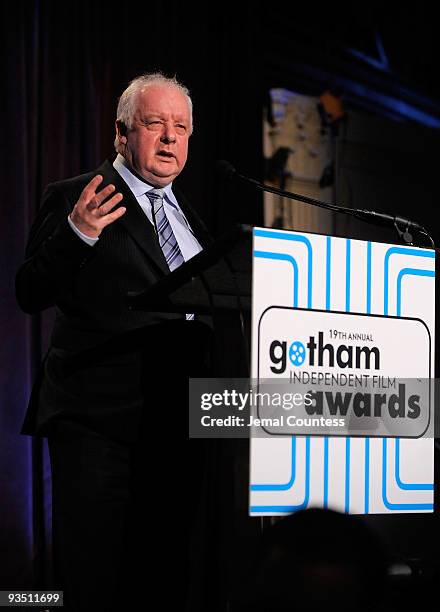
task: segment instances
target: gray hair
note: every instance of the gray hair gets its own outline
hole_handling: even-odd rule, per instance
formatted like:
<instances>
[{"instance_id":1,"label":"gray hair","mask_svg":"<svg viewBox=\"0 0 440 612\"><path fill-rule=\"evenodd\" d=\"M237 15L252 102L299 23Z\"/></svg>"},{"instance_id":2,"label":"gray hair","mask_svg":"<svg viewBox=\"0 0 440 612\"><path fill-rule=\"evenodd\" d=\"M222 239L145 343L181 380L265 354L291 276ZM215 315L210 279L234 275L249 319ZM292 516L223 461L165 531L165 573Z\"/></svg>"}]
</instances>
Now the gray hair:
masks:
<instances>
[{"instance_id":1,"label":"gray hair","mask_svg":"<svg viewBox=\"0 0 440 612\"><path fill-rule=\"evenodd\" d=\"M188 104L190 115L190 133L192 133L193 127L192 109L193 107L188 89L174 77L170 78L159 72L154 73L148 73L137 77L131 81L120 97L118 104L116 116L117 121L124 123L127 129L131 129L133 124L133 120L137 107L137 98L139 94L149 87L156 85L163 85L176 88L186 97ZM118 141L118 137L115 138L115 147L117 150Z\"/></svg>"}]
</instances>

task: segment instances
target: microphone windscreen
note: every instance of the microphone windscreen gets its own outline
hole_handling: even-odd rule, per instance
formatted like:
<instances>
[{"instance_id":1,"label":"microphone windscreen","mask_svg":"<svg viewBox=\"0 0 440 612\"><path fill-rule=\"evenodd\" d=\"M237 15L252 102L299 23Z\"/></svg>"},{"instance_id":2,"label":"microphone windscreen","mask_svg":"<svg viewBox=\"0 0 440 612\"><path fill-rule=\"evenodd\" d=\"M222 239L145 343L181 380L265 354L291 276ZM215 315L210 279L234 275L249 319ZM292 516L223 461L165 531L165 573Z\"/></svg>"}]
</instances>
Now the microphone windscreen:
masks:
<instances>
[{"instance_id":1,"label":"microphone windscreen","mask_svg":"<svg viewBox=\"0 0 440 612\"><path fill-rule=\"evenodd\" d=\"M235 168L229 162L225 160L218 160L217 165L217 172L220 179L225 180L230 180L235 176L236 172Z\"/></svg>"}]
</instances>

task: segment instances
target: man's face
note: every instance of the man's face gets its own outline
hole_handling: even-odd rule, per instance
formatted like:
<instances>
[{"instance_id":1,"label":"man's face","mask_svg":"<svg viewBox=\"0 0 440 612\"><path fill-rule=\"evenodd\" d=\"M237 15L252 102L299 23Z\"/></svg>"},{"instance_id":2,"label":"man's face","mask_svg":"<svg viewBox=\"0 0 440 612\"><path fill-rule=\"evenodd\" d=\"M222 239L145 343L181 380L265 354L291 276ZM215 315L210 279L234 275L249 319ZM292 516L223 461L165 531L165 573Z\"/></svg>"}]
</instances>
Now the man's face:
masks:
<instances>
[{"instance_id":1,"label":"man's face","mask_svg":"<svg viewBox=\"0 0 440 612\"><path fill-rule=\"evenodd\" d=\"M152 85L137 96L137 107L133 120L132 128L127 131L124 155L134 170L147 181L157 187L163 187L172 182L182 170L186 162L188 149L188 142L191 130L190 110L186 96L175 87L163 85Z\"/></svg>"}]
</instances>

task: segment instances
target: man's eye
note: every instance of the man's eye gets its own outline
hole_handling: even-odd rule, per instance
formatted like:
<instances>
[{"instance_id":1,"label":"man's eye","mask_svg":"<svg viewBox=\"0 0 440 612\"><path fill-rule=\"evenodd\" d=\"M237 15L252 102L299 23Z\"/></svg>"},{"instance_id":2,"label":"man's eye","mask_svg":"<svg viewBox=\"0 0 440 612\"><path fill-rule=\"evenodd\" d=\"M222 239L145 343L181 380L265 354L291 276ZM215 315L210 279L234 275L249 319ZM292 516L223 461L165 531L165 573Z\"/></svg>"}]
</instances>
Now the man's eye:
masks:
<instances>
[{"instance_id":1,"label":"man's eye","mask_svg":"<svg viewBox=\"0 0 440 612\"><path fill-rule=\"evenodd\" d=\"M181 124L177 124L176 127L176 131L177 129L178 133L185 133L187 129L185 125Z\"/></svg>"}]
</instances>

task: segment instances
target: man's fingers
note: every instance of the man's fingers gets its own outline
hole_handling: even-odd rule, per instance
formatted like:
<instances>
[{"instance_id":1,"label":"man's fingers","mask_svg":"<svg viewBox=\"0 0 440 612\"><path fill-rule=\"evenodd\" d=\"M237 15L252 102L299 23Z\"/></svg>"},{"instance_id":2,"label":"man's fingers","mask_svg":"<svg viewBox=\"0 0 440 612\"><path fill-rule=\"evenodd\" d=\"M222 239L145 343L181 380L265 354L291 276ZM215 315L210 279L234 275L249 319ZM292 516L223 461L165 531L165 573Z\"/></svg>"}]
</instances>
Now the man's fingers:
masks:
<instances>
[{"instance_id":1,"label":"man's fingers","mask_svg":"<svg viewBox=\"0 0 440 612\"><path fill-rule=\"evenodd\" d=\"M113 209L115 205L123 199L123 197L121 193L117 193L111 198L106 202L99 207L99 214L103 216L106 215Z\"/></svg>"},{"instance_id":2,"label":"man's fingers","mask_svg":"<svg viewBox=\"0 0 440 612\"><path fill-rule=\"evenodd\" d=\"M96 194L96 189L103 179L102 175L96 175L88 184L84 189L70 216L72 221L76 227L91 237L98 237L104 227L108 225L120 217L125 213L126 208L122 207L110 214L108 213L124 198L120 192L108 197L116 190L113 184L108 185Z\"/></svg>"},{"instance_id":3,"label":"man's fingers","mask_svg":"<svg viewBox=\"0 0 440 612\"><path fill-rule=\"evenodd\" d=\"M92 201L96 203L98 206L102 204L103 201L115 191L115 187L113 184L109 184L104 188L93 196Z\"/></svg>"},{"instance_id":4,"label":"man's fingers","mask_svg":"<svg viewBox=\"0 0 440 612\"><path fill-rule=\"evenodd\" d=\"M86 204L86 208L90 211L92 211L97 208L101 206L102 202L104 202L108 196L110 196L115 190L115 186L112 184L110 184L97 193L91 194L90 199Z\"/></svg>"},{"instance_id":5,"label":"man's fingers","mask_svg":"<svg viewBox=\"0 0 440 612\"><path fill-rule=\"evenodd\" d=\"M99 185L103 179L103 175L96 175L84 188L78 201L78 204L82 207L88 204L95 195L96 190Z\"/></svg>"},{"instance_id":6,"label":"man's fingers","mask_svg":"<svg viewBox=\"0 0 440 612\"><path fill-rule=\"evenodd\" d=\"M126 208L124 207L119 207L117 210L111 213L105 215L101 220L102 226L104 227L115 221L119 218L126 212Z\"/></svg>"}]
</instances>

